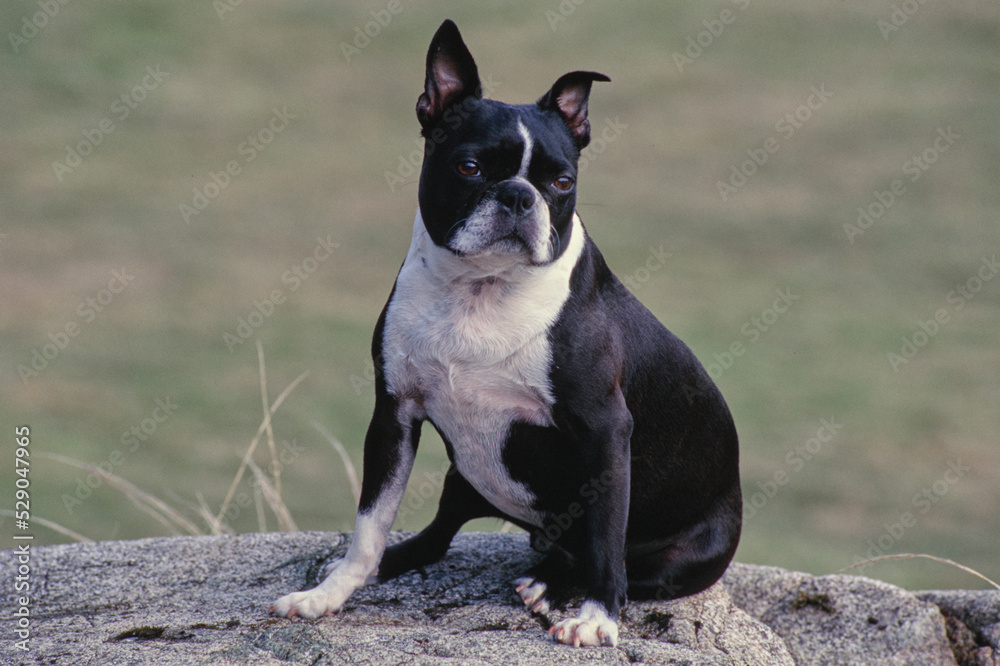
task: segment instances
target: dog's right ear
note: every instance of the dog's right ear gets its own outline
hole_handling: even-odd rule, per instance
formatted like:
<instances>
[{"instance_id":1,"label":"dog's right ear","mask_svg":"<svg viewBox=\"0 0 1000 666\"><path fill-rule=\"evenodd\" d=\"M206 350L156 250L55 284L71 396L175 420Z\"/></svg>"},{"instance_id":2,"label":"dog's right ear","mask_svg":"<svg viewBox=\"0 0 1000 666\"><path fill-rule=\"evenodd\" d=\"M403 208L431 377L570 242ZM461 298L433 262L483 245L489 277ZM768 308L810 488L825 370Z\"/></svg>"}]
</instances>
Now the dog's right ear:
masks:
<instances>
[{"instance_id":1,"label":"dog's right ear","mask_svg":"<svg viewBox=\"0 0 1000 666\"><path fill-rule=\"evenodd\" d=\"M418 119L425 133L433 127L447 109L469 98L482 98L482 88L474 59L465 44L455 23L447 19L437 31L432 40L427 54L425 90L419 97L416 108Z\"/></svg>"}]
</instances>

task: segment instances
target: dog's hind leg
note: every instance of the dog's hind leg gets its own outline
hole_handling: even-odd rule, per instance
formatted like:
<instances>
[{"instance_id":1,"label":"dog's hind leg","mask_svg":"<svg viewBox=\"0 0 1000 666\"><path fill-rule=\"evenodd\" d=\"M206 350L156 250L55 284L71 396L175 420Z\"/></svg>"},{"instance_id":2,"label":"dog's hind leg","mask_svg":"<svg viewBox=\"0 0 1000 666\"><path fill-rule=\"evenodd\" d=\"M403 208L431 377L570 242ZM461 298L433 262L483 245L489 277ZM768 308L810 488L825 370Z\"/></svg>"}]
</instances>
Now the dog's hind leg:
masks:
<instances>
[{"instance_id":1,"label":"dog's hind leg","mask_svg":"<svg viewBox=\"0 0 1000 666\"><path fill-rule=\"evenodd\" d=\"M725 571L734 554L740 535L740 503L737 495L736 501L725 503L699 524L667 542L643 544L631 544L627 547L626 566L628 581L628 597L635 599L650 599L665 600L683 597L702 591L717 581Z\"/></svg>"}]
</instances>

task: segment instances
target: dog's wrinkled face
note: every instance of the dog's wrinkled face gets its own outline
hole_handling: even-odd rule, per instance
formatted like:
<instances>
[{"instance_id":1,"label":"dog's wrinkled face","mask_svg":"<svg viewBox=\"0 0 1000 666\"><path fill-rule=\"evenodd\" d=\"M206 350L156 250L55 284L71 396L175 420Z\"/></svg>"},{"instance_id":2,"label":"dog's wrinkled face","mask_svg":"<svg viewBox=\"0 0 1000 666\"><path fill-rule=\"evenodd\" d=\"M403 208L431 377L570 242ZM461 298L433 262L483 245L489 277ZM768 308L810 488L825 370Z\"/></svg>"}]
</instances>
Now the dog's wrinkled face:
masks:
<instances>
[{"instance_id":1,"label":"dog's wrinkled face","mask_svg":"<svg viewBox=\"0 0 1000 666\"><path fill-rule=\"evenodd\" d=\"M482 98L477 67L458 33L445 26L435 37L428 53L425 91L418 100L417 111L425 139L425 154L419 189L420 211L428 232L434 243L462 257L488 258L498 264L546 265L557 259L565 247L575 208L578 152L588 143L587 99L592 81L608 77L588 72L575 72L564 76L534 105L510 105Z\"/></svg>"},{"instance_id":2,"label":"dog's wrinkled face","mask_svg":"<svg viewBox=\"0 0 1000 666\"><path fill-rule=\"evenodd\" d=\"M568 229L575 206L577 150L563 124L554 114L530 107L515 107L488 100L470 100L461 108L470 114L426 155L420 189L421 212L434 241L460 255L509 254L537 265L554 261L563 245L561 235Z\"/></svg>"}]
</instances>

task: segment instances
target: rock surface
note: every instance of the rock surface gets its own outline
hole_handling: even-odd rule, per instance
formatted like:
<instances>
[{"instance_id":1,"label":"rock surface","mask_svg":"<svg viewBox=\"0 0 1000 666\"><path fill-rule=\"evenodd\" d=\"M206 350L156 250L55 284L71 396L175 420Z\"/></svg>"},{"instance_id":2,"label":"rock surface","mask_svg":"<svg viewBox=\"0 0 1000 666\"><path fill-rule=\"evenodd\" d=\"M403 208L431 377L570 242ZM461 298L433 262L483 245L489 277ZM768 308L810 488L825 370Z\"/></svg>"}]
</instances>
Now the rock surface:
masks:
<instances>
[{"instance_id":1,"label":"rock surface","mask_svg":"<svg viewBox=\"0 0 1000 666\"><path fill-rule=\"evenodd\" d=\"M370 585L355 593L339 616L310 621L273 618L267 613L268 604L282 594L314 585L324 564L346 552L349 534L305 532L288 534L251 534L233 537L182 537L53 546L31 549L30 650L17 650L14 580L19 563L11 550L0 556L5 601L0 612L5 640L0 655L2 664L539 664L628 663L709 665L830 664L959 664L994 664L1000 651L1000 592L928 592L915 595L877 581L849 576L816 577L773 568L734 564L722 582L693 597L671 602L630 602L623 611L619 647L577 649L552 642L546 628L576 607L531 616L521 605L509 582L536 560L523 534L460 533L444 561L382 585Z\"/></svg>"}]
</instances>

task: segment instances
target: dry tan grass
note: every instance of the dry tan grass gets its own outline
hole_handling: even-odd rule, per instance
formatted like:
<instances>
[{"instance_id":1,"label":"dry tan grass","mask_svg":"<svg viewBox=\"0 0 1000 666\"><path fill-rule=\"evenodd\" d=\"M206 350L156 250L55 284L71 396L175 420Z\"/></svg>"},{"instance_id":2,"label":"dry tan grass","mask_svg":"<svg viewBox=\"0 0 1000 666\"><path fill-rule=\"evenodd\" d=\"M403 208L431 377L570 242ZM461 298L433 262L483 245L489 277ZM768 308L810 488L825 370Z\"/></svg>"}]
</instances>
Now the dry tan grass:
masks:
<instances>
[{"instance_id":1,"label":"dry tan grass","mask_svg":"<svg viewBox=\"0 0 1000 666\"><path fill-rule=\"evenodd\" d=\"M217 512L212 511L201 492L196 493L197 505L179 500L186 508L187 512L197 515L204 524L204 528L185 516L184 509L179 509L121 477L98 466L64 456L48 453L46 457L97 476L110 487L120 492L137 508L151 517L172 535L232 534L235 530L225 522L225 516L247 469L254 475L255 510L260 531L267 531L268 526L265 506L277 520L279 531L295 531L299 529L282 495L281 468L272 422L274 414L291 393L308 375L308 371L301 374L286 387L271 404L268 400L266 366L263 345L258 341L257 345L259 365L260 387L264 417L257 432L250 442L227 492ZM318 424L313 423L317 430L327 438L339 455L348 476L356 501L360 496L360 486L354 465L343 445ZM36 516L34 521L76 541L89 542L89 538L59 524ZM253 459L261 438L265 434L268 444L270 476ZM0 515L14 515L10 510L0 510Z\"/></svg>"},{"instance_id":2,"label":"dry tan grass","mask_svg":"<svg viewBox=\"0 0 1000 666\"><path fill-rule=\"evenodd\" d=\"M857 568L884 561L892 560L911 559L925 559L944 564L958 569L976 577L1000 591L1000 584L971 568L949 559L927 554L923 554L901 553L882 556L858 562L841 570L842 573Z\"/></svg>"}]
</instances>

